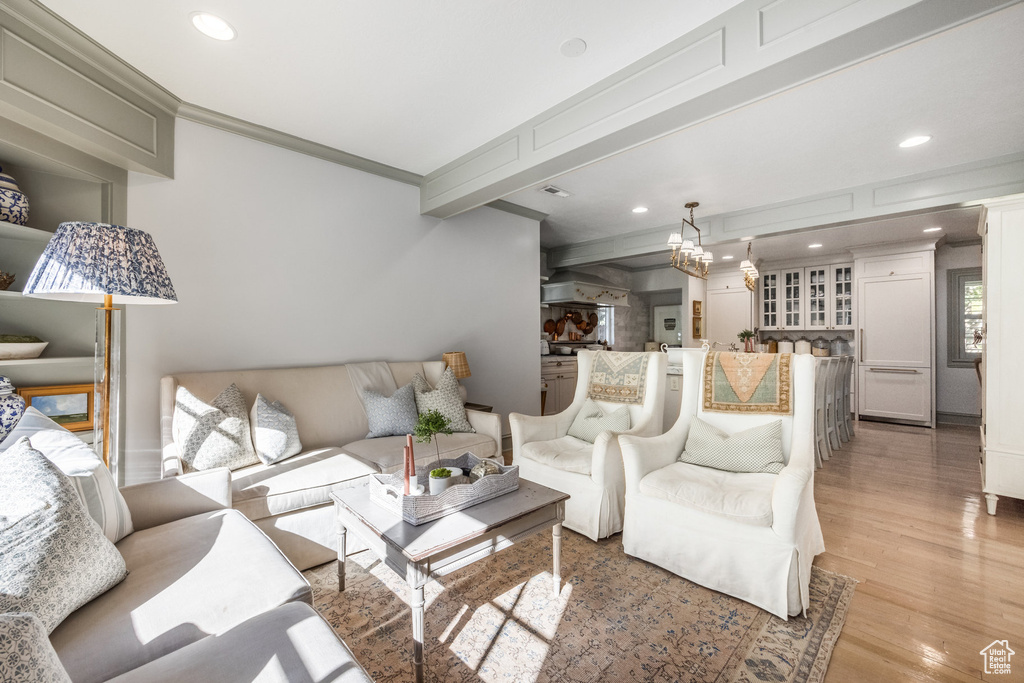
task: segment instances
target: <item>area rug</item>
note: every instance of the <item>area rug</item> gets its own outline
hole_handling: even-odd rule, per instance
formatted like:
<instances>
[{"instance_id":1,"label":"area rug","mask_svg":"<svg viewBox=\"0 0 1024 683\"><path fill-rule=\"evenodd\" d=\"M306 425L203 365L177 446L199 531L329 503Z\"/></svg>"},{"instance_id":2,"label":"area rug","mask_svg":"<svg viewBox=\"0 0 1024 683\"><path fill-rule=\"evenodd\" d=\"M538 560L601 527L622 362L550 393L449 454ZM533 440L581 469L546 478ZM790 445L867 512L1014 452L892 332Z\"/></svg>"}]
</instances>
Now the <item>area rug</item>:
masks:
<instances>
[{"instance_id":1,"label":"area rug","mask_svg":"<svg viewBox=\"0 0 1024 683\"><path fill-rule=\"evenodd\" d=\"M644 681L716 682L737 681L784 683L822 681L856 584L851 578L814 568L810 585L811 607L806 616L784 621L742 601L699 586L648 563L624 554L619 536L596 543L567 530L563 533L561 593L555 598L552 588L550 534L541 534L427 585L425 624L426 681L445 683L468 681L523 683L547 682ZM375 680L382 683L412 680L412 636L408 591L403 580L366 551L347 558L345 593L338 593L335 562L304 572L313 587L314 604Z\"/></svg>"}]
</instances>

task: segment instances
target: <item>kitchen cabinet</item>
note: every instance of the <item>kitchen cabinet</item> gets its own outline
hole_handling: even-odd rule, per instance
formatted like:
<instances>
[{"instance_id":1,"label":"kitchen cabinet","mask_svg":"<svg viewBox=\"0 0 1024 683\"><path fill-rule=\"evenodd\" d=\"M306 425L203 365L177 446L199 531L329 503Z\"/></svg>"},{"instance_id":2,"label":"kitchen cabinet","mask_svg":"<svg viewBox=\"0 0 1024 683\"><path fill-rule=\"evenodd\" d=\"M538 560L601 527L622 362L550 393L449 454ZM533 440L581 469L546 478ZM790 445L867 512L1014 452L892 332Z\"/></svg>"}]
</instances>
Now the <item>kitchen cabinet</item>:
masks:
<instances>
[{"instance_id":1,"label":"kitchen cabinet","mask_svg":"<svg viewBox=\"0 0 1024 683\"><path fill-rule=\"evenodd\" d=\"M738 341L738 334L744 330L753 328L752 293L745 286L742 274L738 269L731 270L714 272L708 277L705 297L703 338L728 344Z\"/></svg>"},{"instance_id":2,"label":"kitchen cabinet","mask_svg":"<svg viewBox=\"0 0 1024 683\"><path fill-rule=\"evenodd\" d=\"M1000 495L1024 500L1024 421L1020 417L1021 389L1024 385L1024 364L1019 361L1019 348L1024 335L1024 307L1020 302L1020 263L1024 254L1024 201L1019 200L987 203L988 215L979 228L983 241L984 332L981 449L982 490L985 494L988 513L994 516Z\"/></svg>"},{"instance_id":3,"label":"kitchen cabinet","mask_svg":"<svg viewBox=\"0 0 1024 683\"><path fill-rule=\"evenodd\" d=\"M572 403L575 393L577 377L577 362L575 358L558 360L548 360L542 361L542 382L547 386L543 415L549 415L561 412L568 408Z\"/></svg>"},{"instance_id":4,"label":"kitchen cabinet","mask_svg":"<svg viewBox=\"0 0 1024 683\"><path fill-rule=\"evenodd\" d=\"M853 306L854 294L853 264L849 262L799 268L786 268L762 273L759 286L760 310L759 326L761 330L854 330Z\"/></svg>"},{"instance_id":5,"label":"kitchen cabinet","mask_svg":"<svg viewBox=\"0 0 1024 683\"><path fill-rule=\"evenodd\" d=\"M858 413L863 417L875 417L934 426L934 251L923 251L908 259L906 254L874 256L857 260L857 273L867 273L856 280L858 333Z\"/></svg>"}]
</instances>

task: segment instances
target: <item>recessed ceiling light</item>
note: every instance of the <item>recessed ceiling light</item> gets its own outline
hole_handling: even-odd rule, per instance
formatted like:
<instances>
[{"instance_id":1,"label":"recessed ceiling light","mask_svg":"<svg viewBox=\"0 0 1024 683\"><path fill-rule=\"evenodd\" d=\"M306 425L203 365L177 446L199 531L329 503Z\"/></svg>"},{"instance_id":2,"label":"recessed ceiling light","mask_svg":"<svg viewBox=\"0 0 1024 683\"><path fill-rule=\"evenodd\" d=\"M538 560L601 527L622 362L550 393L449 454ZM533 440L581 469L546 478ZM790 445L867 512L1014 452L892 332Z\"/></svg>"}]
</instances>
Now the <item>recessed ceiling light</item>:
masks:
<instances>
[{"instance_id":1,"label":"recessed ceiling light","mask_svg":"<svg viewBox=\"0 0 1024 683\"><path fill-rule=\"evenodd\" d=\"M741 237L740 240L742 242L751 241L756 238L752 236L748 236L746 237Z\"/></svg>"},{"instance_id":2,"label":"recessed ceiling light","mask_svg":"<svg viewBox=\"0 0 1024 683\"><path fill-rule=\"evenodd\" d=\"M808 245L808 248L812 249L821 248L823 245L820 243L813 243Z\"/></svg>"},{"instance_id":3,"label":"recessed ceiling light","mask_svg":"<svg viewBox=\"0 0 1024 683\"><path fill-rule=\"evenodd\" d=\"M734 259L734 256L730 255L721 256L722 260L730 260Z\"/></svg>"},{"instance_id":4,"label":"recessed ceiling light","mask_svg":"<svg viewBox=\"0 0 1024 683\"><path fill-rule=\"evenodd\" d=\"M931 228L926 228L922 231L926 233L941 231L943 227L929 227Z\"/></svg>"},{"instance_id":5,"label":"recessed ceiling light","mask_svg":"<svg viewBox=\"0 0 1024 683\"><path fill-rule=\"evenodd\" d=\"M211 38L222 41L228 41L234 39L237 35L235 30L229 23L217 16L204 12L193 12L190 16L192 22L195 28L205 35Z\"/></svg>"},{"instance_id":6,"label":"recessed ceiling light","mask_svg":"<svg viewBox=\"0 0 1024 683\"><path fill-rule=\"evenodd\" d=\"M563 55L567 57L576 57L581 55L587 50L587 43L582 39L577 37L567 40L560 45L560 50Z\"/></svg>"},{"instance_id":7,"label":"recessed ceiling light","mask_svg":"<svg viewBox=\"0 0 1024 683\"><path fill-rule=\"evenodd\" d=\"M914 147L925 143L932 139L930 135L922 135L920 136L914 136L906 139L899 144L899 147L904 148Z\"/></svg>"},{"instance_id":8,"label":"recessed ceiling light","mask_svg":"<svg viewBox=\"0 0 1024 683\"><path fill-rule=\"evenodd\" d=\"M645 213L648 211L648 207L638 206L631 210L633 211L631 212L639 214Z\"/></svg>"}]
</instances>

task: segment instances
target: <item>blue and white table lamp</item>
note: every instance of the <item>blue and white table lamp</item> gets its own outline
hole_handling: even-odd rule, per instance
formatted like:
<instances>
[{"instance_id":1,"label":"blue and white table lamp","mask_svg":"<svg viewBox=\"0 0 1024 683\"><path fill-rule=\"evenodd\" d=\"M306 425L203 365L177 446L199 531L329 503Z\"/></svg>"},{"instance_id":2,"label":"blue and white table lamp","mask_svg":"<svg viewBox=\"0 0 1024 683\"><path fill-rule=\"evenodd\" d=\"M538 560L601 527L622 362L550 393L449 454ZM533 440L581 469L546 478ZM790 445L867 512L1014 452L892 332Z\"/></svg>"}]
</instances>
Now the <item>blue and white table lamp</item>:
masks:
<instances>
[{"instance_id":1,"label":"blue and white table lamp","mask_svg":"<svg viewBox=\"0 0 1024 683\"><path fill-rule=\"evenodd\" d=\"M87 222L66 222L60 224L37 263L23 291L26 296L66 301L101 303L102 316L97 318L96 369L95 376L96 390L100 400L96 401L96 433L100 435L103 462L110 468L111 442L117 432L111 429L111 422L117 419L118 411L111 408L118 404L120 357L120 311L114 304L168 304L177 302L175 291L152 237L142 230L110 224Z\"/></svg>"}]
</instances>

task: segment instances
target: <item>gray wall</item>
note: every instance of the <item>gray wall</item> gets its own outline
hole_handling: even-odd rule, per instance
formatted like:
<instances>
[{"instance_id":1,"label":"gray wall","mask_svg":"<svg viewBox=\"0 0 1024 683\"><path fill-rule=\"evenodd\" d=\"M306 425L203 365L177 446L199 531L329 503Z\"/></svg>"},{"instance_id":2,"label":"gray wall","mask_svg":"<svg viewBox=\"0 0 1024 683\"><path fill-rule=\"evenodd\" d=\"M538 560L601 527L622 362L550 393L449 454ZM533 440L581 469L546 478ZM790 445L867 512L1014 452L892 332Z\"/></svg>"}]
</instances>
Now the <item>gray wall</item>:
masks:
<instances>
[{"instance_id":1,"label":"gray wall","mask_svg":"<svg viewBox=\"0 0 1024 683\"><path fill-rule=\"evenodd\" d=\"M127 458L129 479L154 477L159 445L158 381L170 372L329 364L353 361L438 359L445 350L465 350L473 376L463 381L471 401L494 405L496 412L539 412L537 333L539 222L484 207L444 221L420 215L418 188L179 119L176 127L175 180L132 173L129 178L129 225L152 232L178 293L179 304L168 306L135 306L129 311L127 348Z\"/></svg>"},{"instance_id":2,"label":"gray wall","mask_svg":"<svg viewBox=\"0 0 1024 683\"><path fill-rule=\"evenodd\" d=\"M943 421L943 414L959 416L981 416L980 389L975 370L971 368L952 368L947 366L948 327L947 312L948 304L947 277L950 269L982 266L981 244L958 246L945 245L936 250L935 263L936 322L936 409L939 414L939 421Z\"/></svg>"}]
</instances>

